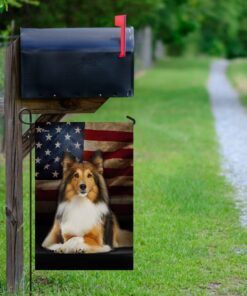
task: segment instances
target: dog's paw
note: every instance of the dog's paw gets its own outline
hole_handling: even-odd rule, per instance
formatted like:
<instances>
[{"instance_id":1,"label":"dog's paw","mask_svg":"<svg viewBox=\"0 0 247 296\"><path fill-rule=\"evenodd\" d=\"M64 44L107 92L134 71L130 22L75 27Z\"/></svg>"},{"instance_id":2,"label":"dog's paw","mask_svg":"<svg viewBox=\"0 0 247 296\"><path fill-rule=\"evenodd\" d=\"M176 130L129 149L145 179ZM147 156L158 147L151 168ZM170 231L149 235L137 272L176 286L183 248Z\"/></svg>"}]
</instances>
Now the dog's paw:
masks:
<instances>
[{"instance_id":1,"label":"dog's paw","mask_svg":"<svg viewBox=\"0 0 247 296\"><path fill-rule=\"evenodd\" d=\"M97 247L87 245L84 251L86 253L103 253L111 251L111 247L108 245L102 245L104 246L100 247L101 246Z\"/></svg>"},{"instance_id":2,"label":"dog's paw","mask_svg":"<svg viewBox=\"0 0 247 296\"><path fill-rule=\"evenodd\" d=\"M103 245L101 249L101 252L107 252L111 251L111 247L108 245Z\"/></svg>"},{"instance_id":3,"label":"dog's paw","mask_svg":"<svg viewBox=\"0 0 247 296\"><path fill-rule=\"evenodd\" d=\"M53 253L63 254L64 252L63 247L61 246L53 251L55 252Z\"/></svg>"},{"instance_id":4,"label":"dog's paw","mask_svg":"<svg viewBox=\"0 0 247 296\"><path fill-rule=\"evenodd\" d=\"M58 244L54 244L48 247L46 247L47 249L55 252L59 252L59 250L62 246L64 244L59 243Z\"/></svg>"},{"instance_id":5,"label":"dog's paw","mask_svg":"<svg viewBox=\"0 0 247 296\"><path fill-rule=\"evenodd\" d=\"M72 253L82 253L84 252L86 247L84 243L84 241L82 237L74 237L70 239L63 244L62 245L57 251L59 253L63 253L67 254Z\"/></svg>"}]
</instances>

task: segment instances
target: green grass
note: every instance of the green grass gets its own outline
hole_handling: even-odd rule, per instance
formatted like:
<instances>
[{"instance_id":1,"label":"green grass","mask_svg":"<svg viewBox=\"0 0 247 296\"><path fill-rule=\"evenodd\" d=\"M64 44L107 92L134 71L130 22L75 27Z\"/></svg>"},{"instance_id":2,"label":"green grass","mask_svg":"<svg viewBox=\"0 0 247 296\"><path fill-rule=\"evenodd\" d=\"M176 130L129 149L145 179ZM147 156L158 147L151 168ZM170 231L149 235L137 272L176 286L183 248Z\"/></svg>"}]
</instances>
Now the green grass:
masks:
<instances>
[{"instance_id":1,"label":"green grass","mask_svg":"<svg viewBox=\"0 0 247 296\"><path fill-rule=\"evenodd\" d=\"M76 272L58 271L34 271L34 295L141 295L246 295L247 265L247 242L246 231L239 225L239 214L234 205L232 190L220 174L218 150L209 100L204 86L208 75L209 60L168 59L163 61L136 81L135 98L111 99L96 113L91 115L78 115L73 117L73 121L124 121L127 114L136 118L135 136L135 271L80 271ZM4 192L3 170L0 169L0 183L1 199L0 236L5 239L3 196ZM5 270L1 267L0 276L0 289L5 289ZM27 255L28 247L27 229L29 225L25 222L25 250ZM4 252L2 250L0 259L1 266L4 266ZM0 248L4 250L5 243L2 238ZM28 208L27 195L25 194L25 208ZM24 218L28 221L27 211ZM27 180L25 175L25 185Z\"/></svg>"},{"instance_id":2,"label":"green grass","mask_svg":"<svg viewBox=\"0 0 247 296\"><path fill-rule=\"evenodd\" d=\"M232 82L235 88L239 91L242 101L245 106L247 106L247 59L237 59L232 61L228 69L228 75Z\"/></svg>"}]
</instances>

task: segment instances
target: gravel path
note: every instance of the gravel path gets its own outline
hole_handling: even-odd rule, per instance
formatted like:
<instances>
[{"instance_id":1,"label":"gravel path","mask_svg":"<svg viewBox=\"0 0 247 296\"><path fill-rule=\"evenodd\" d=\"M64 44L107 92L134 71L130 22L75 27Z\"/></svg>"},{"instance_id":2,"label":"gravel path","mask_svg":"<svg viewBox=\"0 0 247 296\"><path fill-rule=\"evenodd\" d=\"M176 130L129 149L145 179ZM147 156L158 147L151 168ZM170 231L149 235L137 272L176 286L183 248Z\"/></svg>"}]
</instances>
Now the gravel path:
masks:
<instances>
[{"instance_id":1,"label":"gravel path","mask_svg":"<svg viewBox=\"0 0 247 296\"><path fill-rule=\"evenodd\" d=\"M211 99L213 112L215 117L215 126L219 141L222 160L223 173L236 190L236 205L241 211L241 216L240 218L242 226L247 227L247 110L241 105L238 94L231 85L227 79L226 72L228 62L224 60L213 62L211 69L208 85L208 89Z\"/></svg>"}]
</instances>

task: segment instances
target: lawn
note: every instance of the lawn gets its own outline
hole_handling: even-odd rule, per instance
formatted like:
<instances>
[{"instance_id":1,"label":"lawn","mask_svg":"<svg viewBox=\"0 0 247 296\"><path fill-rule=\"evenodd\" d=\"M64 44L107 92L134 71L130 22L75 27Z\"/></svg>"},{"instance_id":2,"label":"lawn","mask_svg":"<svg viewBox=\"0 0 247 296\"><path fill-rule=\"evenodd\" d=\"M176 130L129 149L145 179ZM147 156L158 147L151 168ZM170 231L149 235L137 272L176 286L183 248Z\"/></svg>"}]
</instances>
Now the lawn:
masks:
<instances>
[{"instance_id":1,"label":"lawn","mask_svg":"<svg viewBox=\"0 0 247 296\"><path fill-rule=\"evenodd\" d=\"M247 59L236 59L231 62L229 67L228 70L228 74L235 87L239 92L241 96L242 101L245 106L247 106Z\"/></svg>"},{"instance_id":2,"label":"lawn","mask_svg":"<svg viewBox=\"0 0 247 296\"><path fill-rule=\"evenodd\" d=\"M168 59L158 63L155 68L136 80L135 98L111 99L94 115L79 115L72 117L72 121L124 121L127 114L136 118L135 135L135 271L80 271L76 272L58 271L34 271L34 295L110 295L114 296L141 295L247 295L246 281L247 277L247 231L240 227L239 214L234 205L232 190L220 173L218 149L211 110L205 86L208 74L209 60L203 59ZM0 221L1 249L4 250L5 243L4 208L4 174L1 166L0 175L1 212ZM5 285L5 269L2 267L0 273L0 289L4 295ZM25 215L25 241L26 255L28 250L28 219L26 210ZM0 257L1 266L4 266L4 253L2 250ZM25 192L25 208L28 209L28 196ZM24 180L27 188L27 173ZM29 271L26 266L26 277Z\"/></svg>"}]
</instances>

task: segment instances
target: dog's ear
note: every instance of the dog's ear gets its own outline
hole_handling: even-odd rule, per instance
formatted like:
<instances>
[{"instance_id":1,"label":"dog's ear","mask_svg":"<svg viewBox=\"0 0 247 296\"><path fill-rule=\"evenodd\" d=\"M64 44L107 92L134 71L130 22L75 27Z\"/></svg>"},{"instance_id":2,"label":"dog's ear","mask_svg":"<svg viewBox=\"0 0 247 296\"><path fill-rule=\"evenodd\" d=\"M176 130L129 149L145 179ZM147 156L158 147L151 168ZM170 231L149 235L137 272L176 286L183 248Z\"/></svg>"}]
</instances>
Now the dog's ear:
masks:
<instances>
[{"instance_id":1,"label":"dog's ear","mask_svg":"<svg viewBox=\"0 0 247 296\"><path fill-rule=\"evenodd\" d=\"M63 168L63 172L65 172L72 167L72 165L76 162L76 158L71 153L67 152L65 152L63 156L63 159L61 165L62 163Z\"/></svg>"},{"instance_id":2,"label":"dog's ear","mask_svg":"<svg viewBox=\"0 0 247 296\"><path fill-rule=\"evenodd\" d=\"M102 176L103 174L103 156L101 151L99 150L97 150L90 159L90 162L96 167L98 174L99 172Z\"/></svg>"}]
</instances>

